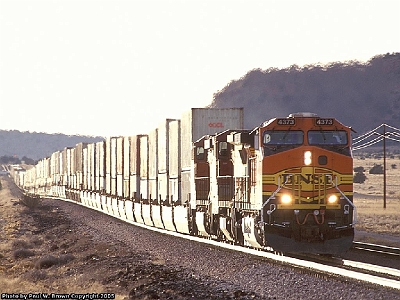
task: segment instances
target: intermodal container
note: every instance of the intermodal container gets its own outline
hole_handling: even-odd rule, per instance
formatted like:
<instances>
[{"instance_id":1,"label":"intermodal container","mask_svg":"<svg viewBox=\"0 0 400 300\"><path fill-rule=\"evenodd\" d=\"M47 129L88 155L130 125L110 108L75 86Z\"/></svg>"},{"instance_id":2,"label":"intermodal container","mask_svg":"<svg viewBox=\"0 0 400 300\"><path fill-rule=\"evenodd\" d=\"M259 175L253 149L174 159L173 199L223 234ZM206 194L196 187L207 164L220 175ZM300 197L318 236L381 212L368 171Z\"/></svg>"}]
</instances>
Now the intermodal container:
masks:
<instances>
[{"instance_id":1,"label":"intermodal container","mask_svg":"<svg viewBox=\"0 0 400 300\"><path fill-rule=\"evenodd\" d=\"M194 188L192 157L193 142L208 134L214 134L229 129L243 129L244 119L243 112L243 108L224 108L220 109L208 108L194 108L182 114L181 123L181 196L181 201L185 202L191 200L192 189Z\"/></svg>"}]
</instances>

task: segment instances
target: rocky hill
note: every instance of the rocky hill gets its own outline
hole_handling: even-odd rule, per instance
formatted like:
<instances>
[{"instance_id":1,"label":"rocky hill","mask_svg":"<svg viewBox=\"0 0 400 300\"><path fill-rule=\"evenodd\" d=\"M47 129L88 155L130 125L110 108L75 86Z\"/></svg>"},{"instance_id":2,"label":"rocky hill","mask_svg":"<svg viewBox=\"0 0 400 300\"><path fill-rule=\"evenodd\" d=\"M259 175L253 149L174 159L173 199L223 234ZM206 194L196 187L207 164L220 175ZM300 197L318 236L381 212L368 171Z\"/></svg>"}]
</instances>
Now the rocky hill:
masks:
<instances>
[{"instance_id":1,"label":"rocky hill","mask_svg":"<svg viewBox=\"0 0 400 300\"><path fill-rule=\"evenodd\" d=\"M72 147L81 142L91 143L103 140L103 137L77 136L73 136L61 134L51 134L31 132L22 132L15 130L8 131L0 130L0 156L9 156L21 158L25 157L36 160L49 156L54 152L64 149L66 147Z\"/></svg>"},{"instance_id":2,"label":"rocky hill","mask_svg":"<svg viewBox=\"0 0 400 300\"><path fill-rule=\"evenodd\" d=\"M276 69L272 68L267 70L255 69L250 71L240 79L231 81L221 90L216 93L210 107L226 108L231 107L244 107L246 128L252 128L273 117L283 117L295 112L313 112L318 114L322 117L335 117L346 125L351 126L360 134L384 123L400 128L400 53L375 56L366 63L354 61L332 63L328 65L309 65L301 67L295 65L285 69Z\"/></svg>"},{"instance_id":3,"label":"rocky hill","mask_svg":"<svg viewBox=\"0 0 400 300\"><path fill-rule=\"evenodd\" d=\"M279 69L271 68L266 70L256 69L250 71L241 78L230 82L221 90L215 93L210 107L223 108L244 107L245 123L245 128L252 128L273 117L283 117L295 112L313 112L318 114L322 117L335 117L346 125L351 126L360 134L370 130L383 123L400 128L400 53L377 55L364 64L356 61L336 62L326 65L308 65L301 67L294 65L285 69ZM55 151L74 146L82 141L90 143L100 141L103 137L72 136L61 134L50 134L0 130L0 156L7 156L28 157L36 160L48 156Z\"/></svg>"}]
</instances>

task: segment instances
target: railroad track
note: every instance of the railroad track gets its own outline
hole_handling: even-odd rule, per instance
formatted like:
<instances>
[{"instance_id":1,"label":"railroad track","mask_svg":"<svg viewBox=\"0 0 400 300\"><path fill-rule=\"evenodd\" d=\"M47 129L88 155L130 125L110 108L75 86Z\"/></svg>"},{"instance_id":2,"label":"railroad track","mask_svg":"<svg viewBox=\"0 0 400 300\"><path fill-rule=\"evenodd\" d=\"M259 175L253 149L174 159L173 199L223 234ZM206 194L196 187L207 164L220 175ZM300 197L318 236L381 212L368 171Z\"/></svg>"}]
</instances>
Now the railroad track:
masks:
<instances>
[{"instance_id":1,"label":"railroad track","mask_svg":"<svg viewBox=\"0 0 400 300\"><path fill-rule=\"evenodd\" d=\"M353 242L353 246L352 249L356 250L367 251L379 254L382 254L390 256L400 257L400 248L386 246L368 243L357 242Z\"/></svg>"},{"instance_id":2,"label":"railroad track","mask_svg":"<svg viewBox=\"0 0 400 300\"><path fill-rule=\"evenodd\" d=\"M321 257L321 259L313 259L308 257L292 256L288 256L268 251L264 251L257 249L249 248L228 243L224 243L211 239L193 236L154 227L124 219L117 216L92 207L88 207L72 200L61 199L56 197L48 197L74 203L88 208L100 211L110 216L121 220L127 223L150 230L197 242L206 244L234 251L246 253L255 256L271 260L280 263L292 266L300 269L303 271L318 274L326 274L328 277L332 275L370 283L398 290L400 290L400 270L354 261L337 258L331 258ZM364 250L360 246L360 250Z\"/></svg>"},{"instance_id":3,"label":"railroad track","mask_svg":"<svg viewBox=\"0 0 400 300\"><path fill-rule=\"evenodd\" d=\"M192 236L160 229L142 224L133 222L128 222L134 225L146 228L155 231L194 241L211 245L222 248L245 253L262 258L265 258L280 263L299 268L306 272L320 274L333 275L370 283L394 289L400 290L400 270L354 261L334 258L329 262L325 262L325 258L319 261L315 261L277 254L276 253L224 243L219 242L215 240Z\"/></svg>"}]
</instances>

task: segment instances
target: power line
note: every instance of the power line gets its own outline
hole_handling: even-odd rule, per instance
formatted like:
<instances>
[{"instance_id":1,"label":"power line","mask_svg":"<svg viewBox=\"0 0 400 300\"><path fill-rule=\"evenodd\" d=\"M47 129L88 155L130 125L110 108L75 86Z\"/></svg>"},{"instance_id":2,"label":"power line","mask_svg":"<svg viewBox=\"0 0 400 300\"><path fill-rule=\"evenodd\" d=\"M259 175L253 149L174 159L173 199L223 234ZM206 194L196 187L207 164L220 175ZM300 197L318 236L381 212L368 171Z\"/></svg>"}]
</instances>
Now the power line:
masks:
<instances>
[{"instance_id":1,"label":"power line","mask_svg":"<svg viewBox=\"0 0 400 300\"><path fill-rule=\"evenodd\" d=\"M390 125L384 123L369 131L368 132L357 137L353 138L353 146L351 150L356 151L367 148L378 143L387 139L396 142L400 142L400 129ZM377 130L383 128L383 134ZM388 128L394 131L387 131Z\"/></svg>"},{"instance_id":2,"label":"power line","mask_svg":"<svg viewBox=\"0 0 400 300\"><path fill-rule=\"evenodd\" d=\"M372 130L360 136L353 139L353 146L352 150L355 151L366 148L383 141L383 156L384 160L383 167L384 180L383 187L383 208L386 209L386 140L388 139L396 142L400 142L400 129L386 124L384 123ZM383 127L383 134L377 130ZM394 130L392 131L387 131L387 129ZM361 144L359 143L364 142Z\"/></svg>"},{"instance_id":3,"label":"power line","mask_svg":"<svg viewBox=\"0 0 400 300\"><path fill-rule=\"evenodd\" d=\"M366 148L378 143L383 140L383 137L379 137L371 141L369 141L363 144L352 148L353 151L355 151Z\"/></svg>"},{"instance_id":4,"label":"power line","mask_svg":"<svg viewBox=\"0 0 400 300\"><path fill-rule=\"evenodd\" d=\"M381 127L385 124L382 124L377 127L358 137L353 138L353 141L357 141L359 139L364 137L368 135L369 136L373 134Z\"/></svg>"}]
</instances>

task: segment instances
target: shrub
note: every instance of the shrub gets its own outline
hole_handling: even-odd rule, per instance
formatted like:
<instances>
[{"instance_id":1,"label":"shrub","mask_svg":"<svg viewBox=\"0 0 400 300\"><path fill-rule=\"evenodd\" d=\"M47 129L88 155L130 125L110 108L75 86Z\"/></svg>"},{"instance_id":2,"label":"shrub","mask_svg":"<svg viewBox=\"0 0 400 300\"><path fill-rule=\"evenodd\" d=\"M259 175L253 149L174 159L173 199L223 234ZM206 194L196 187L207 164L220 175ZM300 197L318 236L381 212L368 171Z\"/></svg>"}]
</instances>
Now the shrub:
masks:
<instances>
[{"instance_id":1,"label":"shrub","mask_svg":"<svg viewBox=\"0 0 400 300\"><path fill-rule=\"evenodd\" d=\"M21 259L26 258L32 256L36 255L35 254L32 250L22 248L14 251L13 254L14 259Z\"/></svg>"},{"instance_id":2,"label":"shrub","mask_svg":"<svg viewBox=\"0 0 400 300\"><path fill-rule=\"evenodd\" d=\"M370 169L369 174L381 174L385 173L383 171L383 166L381 165L376 165L376 164Z\"/></svg>"},{"instance_id":3,"label":"shrub","mask_svg":"<svg viewBox=\"0 0 400 300\"><path fill-rule=\"evenodd\" d=\"M353 182L356 183L364 183L367 178L365 174L362 172L358 172L354 175L353 180Z\"/></svg>"},{"instance_id":4,"label":"shrub","mask_svg":"<svg viewBox=\"0 0 400 300\"><path fill-rule=\"evenodd\" d=\"M49 268L54 265L56 265L59 263L59 259L58 258L51 255L46 255L48 256L45 256L36 261L35 267L38 269L45 269Z\"/></svg>"},{"instance_id":5,"label":"shrub","mask_svg":"<svg viewBox=\"0 0 400 300\"><path fill-rule=\"evenodd\" d=\"M26 241L25 240L17 239L12 242L12 247L13 249L26 248L31 248L30 244Z\"/></svg>"},{"instance_id":6,"label":"shrub","mask_svg":"<svg viewBox=\"0 0 400 300\"><path fill-rule=\"evenodd\" d=\"M356 173L360 172L364 172L365 171L364 167L361 166L359 167L354 168L354 172L358 172Z\"/></svg>"}]
</instances>

